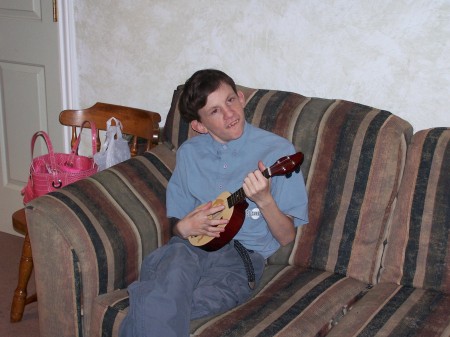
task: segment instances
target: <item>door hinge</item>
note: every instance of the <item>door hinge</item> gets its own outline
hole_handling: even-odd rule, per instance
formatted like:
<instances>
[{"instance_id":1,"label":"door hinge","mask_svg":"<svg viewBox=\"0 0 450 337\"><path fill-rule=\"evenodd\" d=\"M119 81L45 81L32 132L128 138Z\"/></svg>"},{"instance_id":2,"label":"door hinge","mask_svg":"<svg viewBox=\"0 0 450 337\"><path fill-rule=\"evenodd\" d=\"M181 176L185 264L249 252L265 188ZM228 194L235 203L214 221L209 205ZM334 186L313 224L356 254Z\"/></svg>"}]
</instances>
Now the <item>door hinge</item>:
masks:
<instances>
[{"instance_id":1,"label":"door hinge","mask_svg":"<svg viewBox=\"0 0 450 337\"><path fill-rule=\"evenodd\" d=\"M58 15L57 0L53 0L53 22L58 22Z\"/></svg>"}]
</instances>

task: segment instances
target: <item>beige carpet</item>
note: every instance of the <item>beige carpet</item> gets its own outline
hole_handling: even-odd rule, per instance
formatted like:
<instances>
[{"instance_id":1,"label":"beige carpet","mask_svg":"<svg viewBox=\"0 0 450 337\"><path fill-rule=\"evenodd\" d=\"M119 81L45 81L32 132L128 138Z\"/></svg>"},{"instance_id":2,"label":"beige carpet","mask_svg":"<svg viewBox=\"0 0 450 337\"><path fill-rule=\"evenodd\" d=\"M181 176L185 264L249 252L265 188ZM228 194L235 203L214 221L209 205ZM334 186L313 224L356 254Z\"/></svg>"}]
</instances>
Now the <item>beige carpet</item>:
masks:
<instances>
[{"instance_id":1,"label":"beige carpet","mask_svg":"<svg viewBox=\"0 0 450 337\"><path fill-rule=\"evenodd\" d=\"M25 307L24 315L22 321L15 323L10 323L10 312L13 293L17 285L18 273L18 266L20 259L23 241L22 237L16 236L2 232L0 232L0 337L39 337L38 314L37 303L35 302L30 304ZM35 293L34 275L32 275L28 289L28 295Z\"/></svg>"}]
</instances>

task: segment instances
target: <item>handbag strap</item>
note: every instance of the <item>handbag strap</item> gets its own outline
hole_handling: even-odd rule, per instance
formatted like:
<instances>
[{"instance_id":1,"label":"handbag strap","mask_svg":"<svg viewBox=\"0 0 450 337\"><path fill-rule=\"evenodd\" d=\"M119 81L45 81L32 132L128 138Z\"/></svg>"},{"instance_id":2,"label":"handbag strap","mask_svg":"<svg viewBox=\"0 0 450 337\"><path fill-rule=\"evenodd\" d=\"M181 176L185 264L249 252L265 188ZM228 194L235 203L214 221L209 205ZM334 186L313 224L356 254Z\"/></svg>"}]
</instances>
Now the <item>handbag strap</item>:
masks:
<instances>
[{"instance_id":1,"label":"handbag strap","mask_svg":"<svg viewBox=\"0 0 450 337\"><path fill-rule=\"evenodd\" d=\"M113 142L114 138L118 139L122 138L122 124L119 120L114 117L111 117L111 118L107 120L106 126L107 126L105 142L103 144L102 149L105 150L109 147L109 141L112 140ZM113 120L115 121L115 125L113 126L111 125Z\"/></svg>"},{"instance_id":2,"label":"handbag strap","mask_svg":"<svg viewBox=\"0 0 450 337\"><path fill-rule=\"evenodd\" d=\"M92 143L92 155L94 155L97 151L97 130L96 126L94 122L89 120L85 120L81 125L80 131L78 136L72 148L71 153L68 159L64 164L64 165L68 166L73 167L75 156L77 155L79 146L81 139L82 130L83 130L85 124L88 123L90 124Z\"/></svg>"},{"instance_id":3,"label":"handbag strap","mask_svg":"<svg viewBox=\"0 0 450 337\"><path fill-rule=\"evenodd\" d=\"M55 172L57 167L56 164L56 159L54 153L53 147L50 139L48 135L45 131L37 131L33 136L31 142L31 149L32 167L34 171L35 169L33 165L34 163L33 159L34 157L34 151L35 143L38 137L41 136L44 138L48 150L50 161L50 167L47 167L47 171L50 173Z\"/></svg>"},{"instance_id":4,"label":"handbag strap","mask_svg":"<svg viewBox=\"0 0 450 337\"><path fill-rule=\"evenodd\" d=\"M122 138L122 131L123 127L121 121L114 117L111 117L107 122L107 130L110 129L112 121L114 120L115 122L115 127L116 125L115 132L116 130L115 134L117 135L117 138Z\"/></svg>"}]
</instances>

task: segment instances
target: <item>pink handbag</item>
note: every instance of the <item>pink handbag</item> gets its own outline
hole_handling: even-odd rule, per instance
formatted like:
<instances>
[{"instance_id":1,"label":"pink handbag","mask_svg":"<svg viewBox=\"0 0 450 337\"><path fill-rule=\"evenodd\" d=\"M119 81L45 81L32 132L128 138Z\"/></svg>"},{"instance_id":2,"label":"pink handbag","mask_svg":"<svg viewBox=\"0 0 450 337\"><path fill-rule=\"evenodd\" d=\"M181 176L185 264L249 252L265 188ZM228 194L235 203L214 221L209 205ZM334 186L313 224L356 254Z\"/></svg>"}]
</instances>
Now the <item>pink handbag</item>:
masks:
<instances>
[{"instance_id":1,"label":"pink handbag","mask_svg":"<svg viewBox=\"0 0 450 337\"><path fill-rule=\"evenodd\" d=\"M80 136L85 123L89 123L91 127L92 137L92 151L94 156L97 150L97 133L95 123L88 121L84 121L81 127L80 133L72 149L70 154L60 153L54 153L52 144L47 133L43 131L39 131L34 134L31 141L31 153L32 161L30 167L30 173L27 185L21 192L24 197L22 202L26 203L37 197L56 190L76 181L92 175L98 171L98 167L91 157L82 156L77 154L81 137ZM33 158L34 147L36 141L39 136L43 137L46 143L48 150L48 154Z\"/></svg>"}]
</instances>

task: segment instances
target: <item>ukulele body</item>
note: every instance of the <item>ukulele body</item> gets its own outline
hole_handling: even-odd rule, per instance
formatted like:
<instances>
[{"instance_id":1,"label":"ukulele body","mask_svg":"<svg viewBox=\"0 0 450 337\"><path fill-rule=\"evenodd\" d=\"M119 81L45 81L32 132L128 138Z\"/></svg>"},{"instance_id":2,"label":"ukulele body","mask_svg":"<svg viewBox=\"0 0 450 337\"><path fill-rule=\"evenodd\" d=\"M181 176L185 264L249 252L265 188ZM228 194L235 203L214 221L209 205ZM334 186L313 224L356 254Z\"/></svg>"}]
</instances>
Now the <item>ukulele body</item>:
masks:
<instances>
[{"instance_id":1,"label":"ukulele body","mask_svg":"<svg viewBox=\"0 0 450 337\"><path fill-rule=\"evenodd\" d=\"M219 249L231 241L241 228L245 218L245 214L248 204L244 199L242 202L238 203L230 208L227 204L227 198L232 194L229 192L222 192L213 203L212 207L222 205L226 206L223 210L212 215L210 215L210 219L227 219L229 220L228 224L218 226L221 227L226 227L226 230L220 234L219 238L203 235L189 236L189 240L192 245L197 246L206 251L214 251Z\"/></svg>"}]
</instances>

